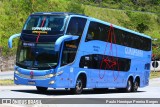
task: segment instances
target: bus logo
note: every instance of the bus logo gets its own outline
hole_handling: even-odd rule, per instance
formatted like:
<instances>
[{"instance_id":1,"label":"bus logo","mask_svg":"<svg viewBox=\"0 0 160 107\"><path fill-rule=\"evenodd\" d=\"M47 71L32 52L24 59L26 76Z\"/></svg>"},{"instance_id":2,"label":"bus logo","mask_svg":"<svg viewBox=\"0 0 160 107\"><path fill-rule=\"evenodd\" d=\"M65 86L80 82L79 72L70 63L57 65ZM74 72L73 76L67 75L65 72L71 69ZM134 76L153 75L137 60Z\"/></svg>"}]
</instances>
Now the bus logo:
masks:
<instances>
[{"instance_id":1,"label":"bus logo","mask_svg":"<svg viewBox=\"0 0 160 107\"><path fill-rule=\"evenodd\" d=\"M30 78L33 79L33 76L34 74L32 70L30 73Z\"/></svg>"}]
</instances>

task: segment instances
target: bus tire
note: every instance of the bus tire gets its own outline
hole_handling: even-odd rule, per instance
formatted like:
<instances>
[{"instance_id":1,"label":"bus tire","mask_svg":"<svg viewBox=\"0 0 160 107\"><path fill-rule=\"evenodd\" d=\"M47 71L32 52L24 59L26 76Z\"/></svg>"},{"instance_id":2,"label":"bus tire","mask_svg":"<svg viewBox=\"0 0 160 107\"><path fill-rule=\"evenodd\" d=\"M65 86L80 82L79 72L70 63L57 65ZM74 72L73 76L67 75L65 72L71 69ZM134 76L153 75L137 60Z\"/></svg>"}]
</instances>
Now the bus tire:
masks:
<instances>
[{"instance_id":1,"label":"bus tire","mask_svg":"<svg viewBox=\"0 0 160 107\"><path fill-rule=\"evenodd\" d=\"M76 82L75 88L71 88L71 92L74 94L81 94L83 90L84 84L84 82L82 76L79 76Z\"/></svg>"},{"instance_id":2,"label":"bus tire","mask_svg":"<svg viewBox=\"0 0 160 107\"><path fill-rule=\"evenodd\" d=\"M130 79L127 81L127 85L125 89L126 92L131 92L133 88L133 83L132 79Z\"/></svg>"},{"instance_id":3,"label":"bus tire","mask_svg":"<svg viewBox=\"0 0 160 107\"><path fill-rule=\"evenodd\" d=\"M132 92L137 92L139 85L138 81L136 79L135 82L133 84Z\"/></svg>"},{"instance_id":4,"label":"bus tire","mask_svg":"<svg viewBox=\"0 0 160 107\"><path fill-rule=\"evenodd\" d=\"M47 89L49 88L45 87L36 86L36 87L39 92L43 92L47 91Z\"/></svg>"},{"instance_id":5,"label":"bus tire","mask_svg":"<svg viewBox=\"0 0 160 107\"><path fill-rule=\"evenodd\" d=\"M127 92L127 93L131 92L133 88L133 84L132 79L128 79L127 84L128 85L124 88L119 88L117 89L121 92Z\"/></svg>"}]
</instances>

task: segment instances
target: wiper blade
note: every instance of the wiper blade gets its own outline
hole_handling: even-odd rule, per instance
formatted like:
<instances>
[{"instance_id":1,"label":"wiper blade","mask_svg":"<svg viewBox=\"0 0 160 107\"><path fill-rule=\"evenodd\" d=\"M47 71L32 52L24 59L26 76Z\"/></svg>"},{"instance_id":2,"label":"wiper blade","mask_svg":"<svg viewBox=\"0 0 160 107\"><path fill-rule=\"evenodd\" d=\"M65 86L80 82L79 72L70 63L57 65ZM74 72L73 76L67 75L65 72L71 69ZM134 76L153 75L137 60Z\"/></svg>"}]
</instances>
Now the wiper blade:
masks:
<instances>
[{"instance_id":1,"label":"wiper blade","mask_svg":"<svg viewBox=\"0 0 160 107\"><path fill-rule=\"evenodd\" d=\"M53 68L49 63L48 65L52 70Z\"/></svg>"}]
</instances>

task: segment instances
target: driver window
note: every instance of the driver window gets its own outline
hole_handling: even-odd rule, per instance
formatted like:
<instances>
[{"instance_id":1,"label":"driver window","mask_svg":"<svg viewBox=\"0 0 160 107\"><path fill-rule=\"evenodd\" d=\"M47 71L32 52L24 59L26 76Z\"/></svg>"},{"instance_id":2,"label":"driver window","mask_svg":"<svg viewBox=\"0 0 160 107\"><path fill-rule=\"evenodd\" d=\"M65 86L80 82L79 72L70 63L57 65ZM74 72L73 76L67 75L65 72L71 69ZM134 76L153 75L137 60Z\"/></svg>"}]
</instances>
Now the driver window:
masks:
<instances>
[{"instance_id":1,"label":"driver window","mask_svg":"<svg viewBox=\"0 0 160 107\"><path fill-rule=\"evenodd\" d=\"M77 50L77 40L72 40L74 41L68 41L64 42L63 50L62 55L61 66L63 66L73 62L75 58Z\"/></svg>"}]
</instances>

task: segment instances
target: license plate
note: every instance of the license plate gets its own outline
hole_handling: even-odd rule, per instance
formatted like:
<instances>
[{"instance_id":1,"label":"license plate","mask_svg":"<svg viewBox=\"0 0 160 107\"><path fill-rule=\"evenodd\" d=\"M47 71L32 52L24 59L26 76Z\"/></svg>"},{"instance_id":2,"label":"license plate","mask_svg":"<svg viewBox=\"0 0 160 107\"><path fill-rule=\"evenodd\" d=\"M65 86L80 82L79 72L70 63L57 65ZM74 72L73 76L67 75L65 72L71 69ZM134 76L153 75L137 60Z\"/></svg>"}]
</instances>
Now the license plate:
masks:
<instances>
[{"instance_id":1,"label":"license plate","mask_svg":"<svg viewBox=\"0 0 160 107\"><path fill-rule=\"evenodd\" d=\"M31 85L35 85L35 81L28 81L28 84Z\"/></svg>"}]
</instances>

